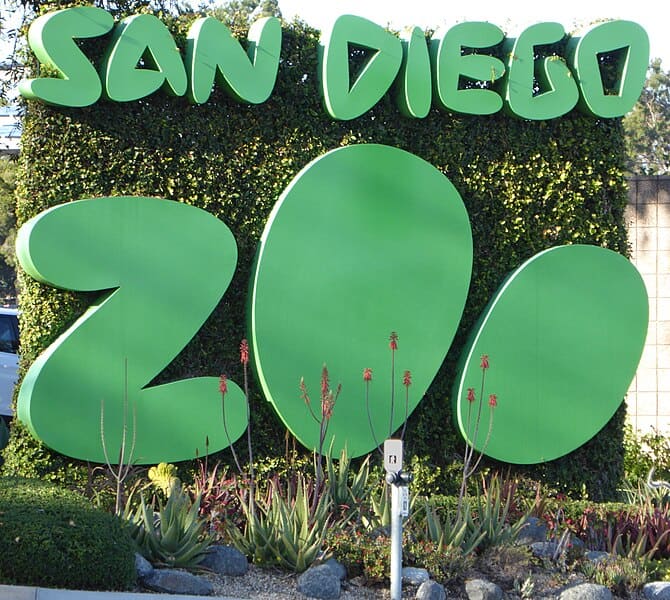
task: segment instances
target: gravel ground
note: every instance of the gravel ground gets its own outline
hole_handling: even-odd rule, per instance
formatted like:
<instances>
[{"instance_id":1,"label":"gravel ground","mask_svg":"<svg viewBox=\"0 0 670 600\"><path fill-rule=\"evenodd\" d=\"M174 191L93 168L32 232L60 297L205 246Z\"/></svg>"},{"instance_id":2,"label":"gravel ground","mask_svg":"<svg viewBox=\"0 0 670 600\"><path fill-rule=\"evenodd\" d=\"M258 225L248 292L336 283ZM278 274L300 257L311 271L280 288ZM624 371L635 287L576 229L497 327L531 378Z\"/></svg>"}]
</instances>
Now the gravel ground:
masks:
<instances>
[{"instance_id":1,"label":"gravel ground","mask_svg":"<svg viewBox=\"0 0 670 600\"><path fill-rule=\"evenodd\" d=\"M204 575L214 586L215 594L219 596L238 599L261 600L306 600L306 596L296 591L298 575L275 569L268 569L250 565L249 570L246 575L240 577L220 576L210 574ZM363 586L361 582L354 579L344 582L340 599L345 600L390 600L390 593L388 589ZM403 586L403 598L411 599L416 597L416 587Z\"/></svg>"},{"instance_id":2,"label":"gravel ground","mask_svg":"<svg viewBox=\"0 0 670 600\"><path fill-rule=\"evenodd\" d=\"M220 576L213 574L203 575L213 584L216 596L238 600L307 600L307 597L297 591L297 583L298 575L275 569L261 568L250 564L249 570L245 576L240 577ZM556 577L557 574L534 572L535 587L531 597L535 600L557 600L564 588L584 582L584 578L573 574ZM344 600L390 600L390 593L388 587L367 587L360 578L344 581L340 598ZM461 585L447 590L447 598L454 600L465 600L469 599ZM418 588L403 583L403 600L414 600ZM520 600L520 595L509 590L504 595L505 600ZM627 600L639 600L643 597L641 593L633 593ZM487 577L479 573L471 572L468 578ZM620 597L615 595L615 600Z\"/></svg>"}]
</instances>

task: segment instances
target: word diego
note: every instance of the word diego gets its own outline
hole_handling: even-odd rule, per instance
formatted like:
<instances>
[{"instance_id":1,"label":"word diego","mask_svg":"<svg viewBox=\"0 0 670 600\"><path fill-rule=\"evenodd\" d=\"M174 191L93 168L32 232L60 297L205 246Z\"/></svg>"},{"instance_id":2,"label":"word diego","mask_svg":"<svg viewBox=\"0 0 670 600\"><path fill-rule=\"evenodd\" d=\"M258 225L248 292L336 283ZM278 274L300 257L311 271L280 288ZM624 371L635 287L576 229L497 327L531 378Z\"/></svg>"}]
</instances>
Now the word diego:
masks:
<instances>
[{"instance_id":1,"label":"word diego","mask_svg":"<svg viewBox=\"0 0 670 600\"><path fill-rule=\"evenodd\" d=\"M503 109L523 119L541 120L559 117L575 108L601 119L623 116L634 106L644 84L649 57L649 39L644 29L634 22L617 20L597 24L580 37L568 37L566 57L552 55L542 50L567 38L563 26L557 23L539 23L526 28L516 39L507 39L500 28L488 22L465 22L438 31L427 41L424 31L414 26L397 37L372 21L344 14L321 36L319 60L321 91L326 109L334 119L352 120L369 110L392 88L402 114L416 118L425 118L433 104L452 112L487 116ZM23 80L18 87L23 96L59 106L82 107L96 103L101 97L114 102L136 101L160 90L172 95L187 96L195 104L207 103L215 82L239 102L258 104L270 98L276 81L280 59L282 32L278 18L262 18L250 27L246 51L225 25L211 17L199 18L190 26L183 58L167 26L151 14L130 16L115 25L112 15L102 9L83 6L55 11L38 18L29 29L28 43L39 60L54 76ZM97 70L75 40L102 37L113 33ZM365 48L371 55L350 85L350 48ZM613 72L604 79L601 67L605 55L614 56ZM486 53L502 45L504 60Z\"/></svg>"}]
</instances>

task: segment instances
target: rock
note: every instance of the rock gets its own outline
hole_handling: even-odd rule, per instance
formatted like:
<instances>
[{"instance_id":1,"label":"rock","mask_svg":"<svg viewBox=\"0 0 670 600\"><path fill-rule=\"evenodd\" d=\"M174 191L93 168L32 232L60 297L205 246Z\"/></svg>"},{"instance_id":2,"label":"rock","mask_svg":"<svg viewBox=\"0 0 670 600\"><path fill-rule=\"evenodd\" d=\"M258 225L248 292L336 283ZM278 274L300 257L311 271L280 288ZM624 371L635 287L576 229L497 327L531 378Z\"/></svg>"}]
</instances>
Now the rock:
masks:
<instances>
[{"instance_id":1,"label":"rock","mask_svg":"<svg viewBox=\"0 0 670 600\"><path fill-rule=\"evenodd\" d=\"M138 578L143 579L147 577L153 573L154 568L150 562L139 553L135 553L135 564Z\"/></svg>"},{"instance_id":2,"label":"rock","mask_svg":"<svg viewBox=\"0 0 670 600\"><path fill-rule=\"evenodd\" d=\"M559 545L555 542L550 542L546 541L544 542L535 542L529 545L534 556L541 558L547 558L551 559L557 550Z\"/></svg>"},{"instance_id":3,"label":"rock","mask_svg":"<svg viewBox=\"0 0 670 600\"><path fill-rule=\"evenodd\" d=\"M502 600L503 596L503 593L500 587L495 584L482 579L473 579L466 582L465 586L467 595L470 600Z\"/></svg>"},{"instance_id":4,"label":"rock","mask_svg":"<svg viewBox=\"0 0 670 600\"><path fill-rule=\"evenodd\" d=\"M597 584L586 583L567 588L561 594L558 600L612 600L613 596L609 589L607 587Z\"/></svg>"},{"instance_id":5,"label":"rock","mask_svg":"<svg viewBox=\"0 0 670 600\"><path fill-rule=\"evenodd\" d=\"M603 551L587 551L585 554L585 558L594 563L599 563L607 560L612 556L608 553Z\"/></svg>"},{"instance_id":6,"label":"rock","mask_svg":"<svg viewBox=\"0 0 670 600\"><path fill-rule=\"evenodd\" d=\"M417 591L416 598L418 600L446 600L446 592L444 587L438 583L432 580L422 582Z\"/></svg>"},{"instance_id":7,"label":"rock","mask_svg":"<svg viewBox=\"0 0 670 600\"><path fill-rule=\"evenodd\" d=\"M430 576L427 570L422 568L404 567L402 570L402 578L403 582L413 585L418 586L429 580Z\"/></svg>"},{"instance_id":8,"label":"rock","mask_svg":"<svg viewBox=\"0 0 670 600\"><path fill-rule=\"evenodd\" d=\"M334 558L330 558L322 564L329 567L336 576L342 581L346 580L347 575L347 571L345 566Z\"/></svg>"},{"instance_id":9,"label":"rock","mask_svg":"<svg viewBox=\"0 0 670 600\"><path fill-rule=\"evenodd\" d=\"M155 569L149 576L142 579L142 585L153 591L164 593L205 596L213 594L214 589L211 583L186 571L174 569Z\"/></svg>"},{"instance_id":10,"label":"rock","mask_svg":"<svg viewBox=\"0 0 670 600\"><path fill-rule=\"evenodd\" d=\"M670 600L670 582L652 582L644 585L642 592L643 591L644 598L650 600Z\"/></svg>"},{"instance_id":11,"label":"rock","mask_svg":"<svg viewBox=\"0 0 670 600\"><path fill-rule=\"evenodd\" d=\"M523 526L516 541L519 544L529 545L536 542L542 542L546 541L548 530L546 523L537 517L529 517Z\"/></svg>"},{"instance_id":12,"label":"rock","mask_svg":"<svg viewBox=\"0 0 670 600\"><path fill-rule=\"evenodd\" d=\"M210 548L202 562L199 565L221 575L237 576L241 576L246 574L248 570L248 562L246 557L238 550L232 546L216 545Z\"/></svg>"},{"instance_id":13,"label":"rock","mask_svg":"<svg viewBox=\"0 0 670 600\"><path fill-rule=\"evenodd\" d=\"M341 587L339 575L335 574L331 566L324 564L313 567L311 567L298 578L297 590L306 596L323 600L333 600L340 597Z\"/></svg>"}]
</instances>

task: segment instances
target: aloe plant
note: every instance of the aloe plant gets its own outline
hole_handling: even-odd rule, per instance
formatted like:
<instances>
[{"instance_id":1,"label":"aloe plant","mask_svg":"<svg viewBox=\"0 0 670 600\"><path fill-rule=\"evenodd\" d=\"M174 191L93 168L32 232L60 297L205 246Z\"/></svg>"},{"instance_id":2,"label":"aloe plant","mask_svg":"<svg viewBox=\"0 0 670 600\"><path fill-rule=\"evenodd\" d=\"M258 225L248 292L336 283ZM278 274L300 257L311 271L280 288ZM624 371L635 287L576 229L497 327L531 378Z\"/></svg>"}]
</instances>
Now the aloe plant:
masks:
<instances>
[{"instance_id":1,"label":"aloe plant","mask_svg":"<svg viewBox=\"0 0 670 600\"><path fill-rule=\"evenodd\" d=\"M142 495L140 505L129 521L131 525L131 533L142 555L154 565L195 569L204 558L212 540L205 532L206 521L199 516L199 496L192 502L187 492L182 488L178 479L172 483L165 505L160 500L157 513L147 505Z\"/></svg>"},{"instance_id":2,"label":"aloe plant","mask_svg":"<svg viewBox=\"0 0 670 600\"><path fill-rule=\"evenodd\" d=\"M241 528L231 522L227 522L227 531L234 545L257 564L268 565L277 565L296 572L301 572L307 569L321 553L326 532L330 522L330 514L331 502L328 494L322 493L315 501L313 495L318 493L315 486L299 473L293 482L287 482L284 487L277 478L271 479L266 495L256 498L255 512L250 511L245 501L240 503L245 514L246 524Z\"/></svg>"},{"instance_id":3,"label":"aloe plant","mask_svg":"<svg viewBox=\"0 0 670 600\"><path fill-rule=\"evenodd\" d=\"M513 494L510 490L504 490L500 478L496 474L490 481L483 492L478 491L473 507L475 514L470 526L471 530L479 529L484 535L479 548L481 550L489 547L513 542L519 535L527 519L530 510L519 519L512 523L509 522L510 510L512 506Z\"/></svg>"},{"instance_id":4,"label":"aloe plant","mask_svg":"<svg viewBox=\"0 0 670 600\"><path fill-rule=\"evenodd\" d=\"M333 460L330 456L330 451L326 456L326 485L325 490L339 514L338 523L343 525L355 518L360 517L361 509L369 494L368 484L369 476L369 456L365 459L356 473L351 471L351 462L345 446L342 451L336 468Z\"/></svg>"},{"instance_id":5,"label":"aloe plant","mask_svg":"<svg viewBox=\"0 0 670 600\"><path fill-rule=\"evenodd\" d=\"M474 552L484 539L486 535L482 530L481 526L474 521L469 503L465 501L460 512L454 512L452 519L448 516L442 519L436 508L426 501L423 507L425 514L426 537L436 545L438 550L442 551L449 547L459 547L465 556Z\"/></svg>"}]
</instances>

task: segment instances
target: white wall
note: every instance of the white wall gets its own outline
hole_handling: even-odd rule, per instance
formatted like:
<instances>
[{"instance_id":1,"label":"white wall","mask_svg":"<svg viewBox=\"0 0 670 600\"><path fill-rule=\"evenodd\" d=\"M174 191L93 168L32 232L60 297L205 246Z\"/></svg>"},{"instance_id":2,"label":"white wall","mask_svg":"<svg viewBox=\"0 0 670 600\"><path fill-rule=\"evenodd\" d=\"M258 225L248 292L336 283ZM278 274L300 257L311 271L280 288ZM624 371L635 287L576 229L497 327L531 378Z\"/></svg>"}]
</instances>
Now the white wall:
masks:
<instances>
[{"instance_id":1,"label":"white wall","mask_svg":"<svg viewBox=\"0 0 670 600\"><path fill-rule=\"evenodd\" d=\"M626 212L629 242L631 247L631 259L642 275L649 295L649 326L646 344L640 365L627 395L628 421L642 433L648 433L652 428L670 434L670 176L659 177L638 177L629 180L629 200Z\"/></svg>"}]
</instances>

